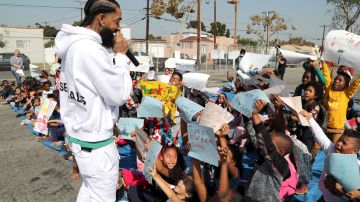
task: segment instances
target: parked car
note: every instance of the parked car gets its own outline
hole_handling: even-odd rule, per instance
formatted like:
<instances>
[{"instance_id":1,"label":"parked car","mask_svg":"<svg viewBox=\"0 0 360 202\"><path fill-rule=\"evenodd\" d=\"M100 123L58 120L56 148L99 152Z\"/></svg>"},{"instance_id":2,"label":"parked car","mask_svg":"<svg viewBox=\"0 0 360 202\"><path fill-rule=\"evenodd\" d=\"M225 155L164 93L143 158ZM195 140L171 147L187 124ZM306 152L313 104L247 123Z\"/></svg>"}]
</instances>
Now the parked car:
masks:
<instances>
[{"instance_id":1,"label":"parked car","mask_svg":"<svg viewBox=\"0 0 360 202\"><path fill-rule=\"evenodd\" d=\"M0 53L0 71L10 71L11 69L10 58L15 55L13 54L15 53L9 52L5 53ZM24 54L21 54L21 56L23 59L24 70L29 70L30 61L29 57Z\"/></svg>"}]
</instances>

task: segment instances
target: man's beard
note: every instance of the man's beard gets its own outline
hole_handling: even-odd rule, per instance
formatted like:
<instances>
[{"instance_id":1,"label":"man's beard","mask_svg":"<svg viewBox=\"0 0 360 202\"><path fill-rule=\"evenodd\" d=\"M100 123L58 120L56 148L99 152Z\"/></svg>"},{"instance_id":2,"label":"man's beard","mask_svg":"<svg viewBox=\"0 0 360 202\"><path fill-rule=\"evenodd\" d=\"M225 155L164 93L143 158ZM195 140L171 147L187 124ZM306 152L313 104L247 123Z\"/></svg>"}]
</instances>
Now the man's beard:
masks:
<instances>
[{"instance_id":1,"label":"man's beard","mask_svg":"<svg viewBox=\"0 0 360 202\"><path fill-rule=\"evenodd\" d=\"M107 48L112 48L114 44L114 35L113 31L109 28L108 27L104 27L100 32L101 33L99 33L102 39L102 45Z\"/></svg>"}]
</instances>

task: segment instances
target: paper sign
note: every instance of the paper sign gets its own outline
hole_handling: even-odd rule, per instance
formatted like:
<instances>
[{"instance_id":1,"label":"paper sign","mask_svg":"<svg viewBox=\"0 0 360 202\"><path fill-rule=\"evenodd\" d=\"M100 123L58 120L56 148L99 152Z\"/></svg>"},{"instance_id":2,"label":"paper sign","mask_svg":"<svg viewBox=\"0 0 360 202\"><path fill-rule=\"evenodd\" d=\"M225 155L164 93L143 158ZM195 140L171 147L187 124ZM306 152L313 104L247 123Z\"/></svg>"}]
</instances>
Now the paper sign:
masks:
<instances>
[{"instance_id":1,"label":"paper sign","mask_svg":"<svg viewBox=\"0 0 360 202\"><path fill-rule=\"evenodd\" d=\"M183 97L179 97L176 101L176 104L181 118L188 123L192 122L192 119L196 114L204 109L202 106L190 100Z\"/></svg>"},{"instance_id":2,"label":"paper sign","mask_svg":"<svg viewBox=\"0 0 360 202\"><path fill-rule=\"evenodd\" d=\"M258 89L254 89L256 90L253 90L237 94L233 99L231 102L232 107L239 112L245 116L249 118L251 117L253 111L254 105L255 107L256 100L260 99L264 100L268 103L270 103L270 101L269 99L263 91Z\"/></svg>"},{"instance_id":3,"label":"paper sign","mask_svg":"<svg viewBox=\"0 0 360 202\"><path fill-rule=\"evenodd\" d=\"M174 121L176 109L175 100L181 95L181 91L179 87L177 86L172 85L157 81L140 81L140 86L143 96L149 96L155 98L156 98L161 101L164 105L164 113L168 115L170 112L170 118Z\"/></svg>"},{"instance_id":4,"label":"paper sign","mask_svg":"<svg viewBox=\"0 0 360 202\"><path fill-rule=\"evenodd\" d=\"M169 83L171 76L167 75L157 75L156 80L164 83L167 84Z\"/></svg>"},{"instance_id":5,"label":"paper sign","mask_svg":"<svg viewBox=\"0 0 360 202\"><path fill-rule=\"evenodd\" d=\"M299 119L302 126L309 126L309 122L308 121L305 117L298 113L301 112L303 110L302 107L302 103L301 96L297 96L295 97L280 97L280 98L285 105L291 109L292 113L293 113L298 116Z\"/></svg>"},{"instance_id":6,"label":"paper sign","mask_svg":"<svg viewBox=\"0 0 360 202\"><path fill-rule=\"evenodd\" d=\"M330 61L334 63L339 65L343 65L354 68L360 69L360 59L359 55L360 47L360 36L343 30L333 30L328 33L325 39L324 44L324 51L322 56L326 61Z\"/></svg>"},{"instance_id":7,"label":"paper sign","mask_svg":"<svg viewBox=\"0 0 360 202\"><path fill-rule=\"evenodd\" d=\"M199 121L199 125L200 125L212 128L214 132L218 131L224 123L228 123L234 119L233 115L228 112L227 110L216 104L210 102L208 103L207 103L202 113L201 114Z\"/></svg>"},{"instance_id":8,"label":"paper sign","mask_svg":"<svg viewBox=\"0 0 360 202\"><path fill-rule=\"evenodd\" d=\"M187 73L183 75L183 81L188 88L193 88L199 90L200 90L206 87L207 82L210 76L211 75L199 73Z\"/></svg>"},{"instance_id":9,"label":"paper sign","mask_svg":"<svg viewBox=\"0 0 360 202\"><path fill-rule=\"evenodd\" d=\"M135 143L136 147L137 151L138 151L142 158L145 158L145 155L144 155L146 151L145 145L148 138L148 135L142 130L138 128L135 129L136 137ZM142 162L144 160L139 157L139 158Z\"/></svg>"},{"instance_id":10,"label":"paper sign","mask_svg":"<svg viewBox=\"0 0 360 202\"><path fill-rule=\"evenodd\" d=\"M144 125L144 121L143 119L129 118L121 117L118 123L118 127L120 132L120 137L124 139L131 140L133 139L130 137L130 133L134 132L136 128L142 128Z\"/></svg>"},{"instance_id":11,"label":"paper sign","mask_svg":"<svg viewBox=\"0 0 360 202\"><path fill-rule=\"evenodd\" d=\"M162 148L161 144L154 140L152 140L148 151L146 154L146 158L144 162L144 175L148 181L149 182L151 183L152 181L152 177L150 173L151 173L150 169L154 167L153 166L155 163Z\"/></svg>"},{"instance_id":12,"label":"paper sign","mask_svg":"<svg viewBox=\"0 0 360 202\"><path fill-rule=\"evenodd\" d=\"M344 188L347 192L349 192L355 190L360 189L360 174L357 156L356 154L346 154L336 153L332 153L326 158L325 165L325 171L329 174L333 175L336 179Z\"/></svg>"},{"instance_id":13,"label":"paper sign","mask_svg":"<svg viewBox=\"0 0 360 202\"><path fill-rule=\"evenodd\" d=\"M225 52L221 50L215 49L211 51L211 59L225 59Z\"/></svg>"},{"instance_id":14,"label":"paper sign","mask_svg":"<svg viewBox=\"0 0 360 202\"><path fill-rule=\"evenodd\" d=\"M148 73L149 71L150 65L148 61L142 61L138 59L139 63L140 63L139 66L136 67L131 61L130 66L130 71L137 72Z\"/></svg>"},{"instance_id":15,"label":"paper sign","mask_svg":"<svg viewBox=\"0 0 360 202\"><path fill-rule=\"evenodd\" d=\"M288 63L295 64L300 63L309 59L316 60L317 58L315 56L311 55L304 54L295 52L282 49L279 49L279 50L283 56L287 61Z\"/></svg>"},{"instance_id":16,"label":"paper sign","mask_svg":"<svg viewBox=\"0 0 360 202\"><path fill-rule=\"evenodd\" d=\"M42 98L41 101L40 110L35 121L34 130L35 131L43 134L46 135L48 134L48 130L47 125L48 121L54 110L56 106L57 102L47 98Z\"/></svg>"},{"instance_id":17,"label":"paper sign","mask_svg":"<svg viewBox=\"0 0 360 202\"><path fill-rule=\"evenodd\" d=\"M234 50L236 51L230 51L228 54L228 59L236 59L238 56L239 58L240 52L239 50Z\"/></svg>"},{"instance_id":18,"label":"paper sign","mask_svg":"<svg viewBox=\"0 0 360 202\"><path fill-rule=\"evenodd\" d=\"M280 85L276 86L269 88L265 90L264 91L265 94L270 98L271 95L280 95L281 97L281 93L285 90L286 87L283 85Z\"/></svg>"},{"instance_id":19,"label":"paper sign","mask_svg":"<svg viewBox=\"0 0 360 202\"><path fill-rule=\"evenodd\" d=\"M158 99L146 96L142 98L141 104L137 110L137 117L144 117L149 118L147 117L163 118L164 115L162 109L162 102L159 100Z\"/></svg>"},{"instance_id":20,"label":"paper sign","mask_svg":"<svg viewBox=\"0 0 360 202\"><path fill-rule=\"evenodd\" d=\"M218 154L216 141L214 133L212 128L207 127L192 123L188 125L188 137L191 147L191 149L187 156L189 156L215 166L218 166Z\"/></svg>"},{"instance_id":21,"label":"paper sign","mask_svg":"<svg viewBox=\"0 0 360 202\"><path fill-rule=\"evenodd\" d=\"M253 75L258 74L260 73L262 69L268 62L272 56L270 55L259 54L249 53L247 52L241 60L240 63L240 70L244 73L248 73Z\"/></svg>"}]
</instances>

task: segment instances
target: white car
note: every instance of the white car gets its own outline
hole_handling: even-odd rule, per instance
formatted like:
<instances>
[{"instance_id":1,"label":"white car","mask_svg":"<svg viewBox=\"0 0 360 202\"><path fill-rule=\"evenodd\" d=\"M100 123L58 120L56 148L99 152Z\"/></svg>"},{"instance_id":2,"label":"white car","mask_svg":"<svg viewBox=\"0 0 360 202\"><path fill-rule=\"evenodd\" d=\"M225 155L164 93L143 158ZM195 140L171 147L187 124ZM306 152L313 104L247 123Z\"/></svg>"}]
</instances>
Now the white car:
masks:
<instances>
[{"instance_id":1,"label":"white car","mask_svg":"<svg viewBox=\"0 0 360 202\"><path fill-rule=\"evenodd\" d=\"M175 69L182 72L195 72L196 68L196 60L190 58L187 54L183 53L178 52L180 51L176 51L173 53L173 57L166 60L165 63L165 68Z\"/></svg>"}]
</instances>

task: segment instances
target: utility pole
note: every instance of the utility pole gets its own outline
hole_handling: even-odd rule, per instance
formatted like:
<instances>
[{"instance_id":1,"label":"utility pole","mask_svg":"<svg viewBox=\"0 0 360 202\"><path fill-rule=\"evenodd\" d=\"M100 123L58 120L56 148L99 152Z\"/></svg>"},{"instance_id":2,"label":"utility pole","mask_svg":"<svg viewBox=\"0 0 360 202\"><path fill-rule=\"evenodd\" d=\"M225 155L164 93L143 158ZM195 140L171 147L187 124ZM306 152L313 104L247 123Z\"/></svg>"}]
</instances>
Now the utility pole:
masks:
<instances>
[{"instance_id":1,"label":"utility pole","mask_svg":"<svg viewBox=\"0 0 360 202\"><path fill-rule=\"evenodd\" d=\"M268 53L269 43L269 14L271 13L275 13L275 11L264 11L266 12L261 12L265 14L266 31L267 38L266 39L266 54Z\"/></svg>"},{"instance_id":2,"label":"utility pole","mask_svg":"<svg viewBox=\"0 0 360 202\"><path fill-rule=\"evenodd\" d=\"M239 0L234 0L236 1L235 4L235 15L234 30L234 48L238 47L237 46L237 22L238 10L238 6Z\"/></svg>"},{"instance_id":3,"label":"utility pole","mask_svg":"<svg viewBox=\"0 0 360 202\"><path fill-rule=\"evenodd\" d=\"M146 20L146 54L149 55L149 4L150 0L147 0Z\"/></svg>"},{"instance_id":4,"label":"utility pole","mask_svg":"<svg viewBox=\"0 0 360 202\"><path fill-rule=\"evenodd\" d=\"M76 3L77 1L80 5L80 9L79 7L80 11L80 15L81 17L80 20L80 24L83 20L83 9L85 3L87 3L79 0L76 0Z\"/></svg>"},{"instance_id":5,"label":"utility pole","mask_svg":"<svg viewBox=\"0 0 360 202\"><path fill-rule=\"evenodd\" d=\"M200 16L201 8L201 3L200 5L201 0L197 0L198 4L197 15L197 25L198 23L197 30L197 67L199 71L200 67L200 38L201 34L200 36L201 30Z\"/></svg>"},{"instance_id":6,"label":"utility pole","mask_svg":"<svg viewBox=\"0 0 360 202\"><path fill-rule=\"evenodd\" d=\"M217 34L217 30L216 15L216 0L214 0L214 50L218 49L217 48L216 41ZM213 70L217 69L216 68L215 59L213 62Z\"/></svg>"},{"instance_id":7,"label":"utility pole","mask_svg":"<svg viewBox=\"0 0 360 202\"><path fill-rule=\"evenodd\" d=\"M323 27L322 41L322 46L321 44L322 48L324 46L324 42L326 27L332 26L330 25L325 25L325 24L319 27Z\"/></svg>"}]
</instances>

